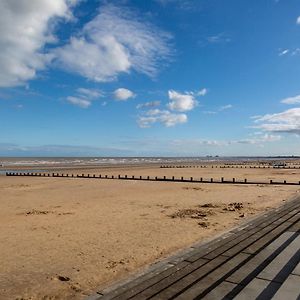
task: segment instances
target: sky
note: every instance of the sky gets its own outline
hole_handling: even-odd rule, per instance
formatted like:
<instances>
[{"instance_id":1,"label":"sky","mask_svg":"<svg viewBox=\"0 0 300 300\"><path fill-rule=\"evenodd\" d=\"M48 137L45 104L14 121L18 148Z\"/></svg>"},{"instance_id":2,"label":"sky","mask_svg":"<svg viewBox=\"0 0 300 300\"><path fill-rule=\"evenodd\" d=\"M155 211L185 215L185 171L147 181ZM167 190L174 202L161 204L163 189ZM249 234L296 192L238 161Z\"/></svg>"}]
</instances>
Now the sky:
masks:
<instances>
[{"instance_id":1,"label":"sky","mask_svg":"<svg viewBox=\"0 0 300 300\"><path fill-rule=\"evenodd\" d=\"M300 155L300 0L58 0L0 0L0 156L203 156L208 155L239 156Z\"/></svg>"}]
</instances>

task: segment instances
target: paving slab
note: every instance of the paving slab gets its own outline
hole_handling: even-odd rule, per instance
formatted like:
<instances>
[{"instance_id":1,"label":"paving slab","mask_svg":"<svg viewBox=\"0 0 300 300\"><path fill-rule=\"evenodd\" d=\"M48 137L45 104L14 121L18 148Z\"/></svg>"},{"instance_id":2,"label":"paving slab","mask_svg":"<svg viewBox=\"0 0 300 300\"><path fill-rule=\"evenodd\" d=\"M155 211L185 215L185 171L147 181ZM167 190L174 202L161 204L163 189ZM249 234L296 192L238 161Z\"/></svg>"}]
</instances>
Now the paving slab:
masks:
<instances>
[{"instance_id":1,"label":"paving slab","mask_svg":"<svg viewBox=\"0 0 300 300\"><path fill-rule=\"evenodd\" d=\"M292 272L292 274L300 276L300 261Z\"/></svg>"},{"instance_id":2,"label":"paving slab","mask_svg":"<svg viewBox=\"0 0 300 300\"><path fill-rule=\"evenodd\" d=\"M256 255L254 256L246 263L229 277L226 280L233 283L240 284L248 278L246 277L250 277L248 280L252 279L259 274L266 265L272 260L272 256L275 256L279 254L280 248L281 247L293 237L294 233L289 232L285 232L272 243ZM276 253L277 250L279 253ZM269 262L269 258L271 259Z\"/></svg>"},{"instance_id":3,"label":"paving slab","mask_svg":"<svg viewBox=\"0 0 300 300\"><path fill-rule=\"evenodd\" d=\"M284 299L289 300L294 300L299 299L300 291L300 276L294 275L289 275L287 279L281 286L272 299L275 300L280 300Z\"/></svg>"},{"instance_id":4,"label":"paving slab","mask_svg":"<svg viewBox=\"0 0 300 300\"><path fill-rule=\"evenodd\" d=\"M210 292L206 295L201 298L205 300L210 300L223 299L224 295L228 294L230 291L234 289L237 285L233 283L224 281Z\"/></svg>"},{"instance_id":5,"label":"paving slab","mask_svg":"<svg viewBox=\"0 0 300 300\"><path fill-rule=\"evenodd\" d=\"M220 265L226 261L226 257L219 257L214 260L210 261L205 264L196 268L192 268L194 264L189 267L185 268L185 270L180 271L173 276L161 281L157 285L150 287L146 290L132 299L147 299L151 297L151 299L168 299L183 290L186 286L190 284L192 278L200 278L204 276L220 266Z\"/></svg>"},{"instance_id":6,"label":"paving slab","mask_svg":"<svg viewBox=\"0 0 300 300\"><path fill-rule=\"evenodd\" d=\"M272 289L277 289L280 285L279 283L275 283L265 280L256 278L250 282L250 284L245 287L238 295L233 298L229 297L228 299L241 300L259 299L259 295L270 285ZM260 299L260 300L264 300L271 299L272 297L272 293L269 295L266 294L264 299Z\"/></svg>"},{"instance_id":7,"label":"paving slab","mask_svg":"<svg viewBox=\"0 0 300 300\"><path fill-rule=\"evenodd\" d=\"M199 274L193 274L190 278L186 278L186 280L189 284L185 291L179 294L176 299L180 300L191 299L198 297L202 298L203 297L217 287L227 276L227 274L231 272L243 264L244 260L245 262L249 256L249 255L243 253L239 253L238 255L227 261L223 265L212 272L206 276L201 280L199 280ZM167 297L162 299L168 299Z\"/></svg>"},{"instance_id":8,"label":"paving slab","mask_svg":"<svg viewBox=\"0 0 300 300\"><path fill-rule=\"evenodd\" d=\"M299 221L295 223L290 227L289 226L288 231L297 232L299 232L300 230L300 221Z\"/></svg>"},{"instance_id":9,"label":"paving slab","mask_svg":"<svg viewBox=\"0 0 300 300\"><path fill-rule=\"evenodd\" d=\"M286 223L284 223L282 224L266 234L262 237L257 239L257 241L256 241L243 250L244 253L254 254L255 253L260 249L261 249L269 244L278 237L289 228L290 225Z\"/></svg>"},{"instance_id":10,"label":"paving slab","mask_svg":"<svg viewBox=\"0 0 300 300\"><path fill-rule=\"evenodd\" d=\"M257 277L263 279L277 282L282 283L295 268L300 260L300 236L298 235L296 239L291 242L274 260L259 273Z\"/></svg>"}]
</instances>

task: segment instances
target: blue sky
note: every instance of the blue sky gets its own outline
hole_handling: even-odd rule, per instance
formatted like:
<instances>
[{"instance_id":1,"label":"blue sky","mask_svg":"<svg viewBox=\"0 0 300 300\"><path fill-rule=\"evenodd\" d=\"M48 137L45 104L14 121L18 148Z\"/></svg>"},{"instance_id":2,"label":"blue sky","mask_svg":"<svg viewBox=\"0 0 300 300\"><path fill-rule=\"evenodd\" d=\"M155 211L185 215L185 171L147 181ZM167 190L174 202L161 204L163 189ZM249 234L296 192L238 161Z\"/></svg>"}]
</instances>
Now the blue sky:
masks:
<instances>
[{"instance_id":1,"label":"blue sky","mask_svg":"<svg viewBox=\"0 0 300 300\"><path fill-rule=\"evenodd\" d=\"M0 0L0 155L13 156L47 155L52 156L86 155L99 156L156 156L251 155L300 155L300 4L298 0L147 0L100 1L80 0Z\"/></svg>"}]
</instances>

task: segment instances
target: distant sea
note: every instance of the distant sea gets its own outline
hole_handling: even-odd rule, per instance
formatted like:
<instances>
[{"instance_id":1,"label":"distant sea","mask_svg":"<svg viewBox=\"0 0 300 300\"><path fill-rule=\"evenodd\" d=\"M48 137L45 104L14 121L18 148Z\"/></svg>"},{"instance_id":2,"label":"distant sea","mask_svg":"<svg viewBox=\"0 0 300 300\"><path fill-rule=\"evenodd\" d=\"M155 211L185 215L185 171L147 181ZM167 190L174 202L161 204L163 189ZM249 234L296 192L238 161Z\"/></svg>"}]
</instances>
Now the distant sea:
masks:
<instances>
[{"instance_id":1,"label":"distant sea","mask_svg":"<svg viewBox=\"0 0 300 300\"><path fill-rule=\"evenodd\" d=\"M68 166L87 166L91 165L95 166L108 165L125 165L148 164L156 163L157 164L180 163L191 163L231 161L249 161L249 162L257 160L265 161L268 160L289 160L300 157L228 157L208 156L203 157L0 157L0 167L3 168L35 166L63 167Z\"/></svg>"}]
</instances>

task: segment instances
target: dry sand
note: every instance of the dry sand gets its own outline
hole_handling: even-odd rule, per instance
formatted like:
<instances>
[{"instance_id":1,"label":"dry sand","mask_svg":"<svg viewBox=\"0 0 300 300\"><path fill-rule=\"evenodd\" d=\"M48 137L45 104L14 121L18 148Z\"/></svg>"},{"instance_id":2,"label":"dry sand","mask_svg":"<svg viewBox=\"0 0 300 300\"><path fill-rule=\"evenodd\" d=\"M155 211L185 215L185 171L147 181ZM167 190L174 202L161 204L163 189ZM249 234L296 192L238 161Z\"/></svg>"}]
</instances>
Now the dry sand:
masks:
<instances>
[{"instance_id":1,"label":"dry sand","mask_svg":"<svg viewBox=\"0 0 300 300\"><path fill-rule=\"evenodd\" d=\"M116 280L126 277L138 269L194 243L209 238L271 207L276 207L299 191L299 186L240 185L202 184L162 182L130 181L61 178L9 177L0 176L0 258L1 262L0 285L0 299L81 299L93 293L97 288L106 286ZM162 169L158 167L145 167L141 168L121 168L81 171L79 173L124 175L205 177L251 179L299 181L300 170L246 169Z\"/></svg>"}]
</instances>

